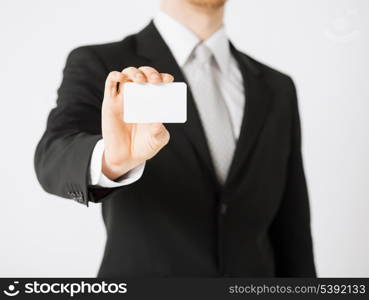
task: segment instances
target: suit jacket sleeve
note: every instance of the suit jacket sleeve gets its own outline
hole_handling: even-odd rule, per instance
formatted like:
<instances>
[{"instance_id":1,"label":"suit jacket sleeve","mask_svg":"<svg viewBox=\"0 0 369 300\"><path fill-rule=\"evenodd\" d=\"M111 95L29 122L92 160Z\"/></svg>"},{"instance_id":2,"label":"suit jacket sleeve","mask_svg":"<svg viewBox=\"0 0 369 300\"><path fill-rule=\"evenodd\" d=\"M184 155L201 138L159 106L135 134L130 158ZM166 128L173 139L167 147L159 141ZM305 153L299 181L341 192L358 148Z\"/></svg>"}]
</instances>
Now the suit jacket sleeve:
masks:
<instances>
[{"instance_id":1,"label":"suit jacket sleeve","mask_svg":"<svg viewBox=\"0 0 369 300\"><path fill-rule=\"evenodd\" d=\"M108 72L91 47L81 47L72 51L68 57L62 82L58 92L57 106L51 111L48 118L46 130L37 147L34 160L37 177L41 185L48 192L63 197L72 199L87 205L89 201L96 201L105 194L104 191L95 192L88 187L89 175L89 166L92 153L97 141L101 139L101 108L105 78Z\"/></svg>"},{"instance_id":2,"label":"suit jacket sleeve","mask_svg":"<svg viewBox=\"0 0 369 300\"><path fill-rule=\"evenodd\" d=\"M301 148L301 134L296 92L294 84L291 80L293 122L292 123L291 149L289 158L287 179L284 194L279 210L271 227L271 237L273 245L276 265L276 273L277 277L315 277L316 273L314 264L310 224L310 216L308 194L303 167Z\"/></svg>"}]
</instances>

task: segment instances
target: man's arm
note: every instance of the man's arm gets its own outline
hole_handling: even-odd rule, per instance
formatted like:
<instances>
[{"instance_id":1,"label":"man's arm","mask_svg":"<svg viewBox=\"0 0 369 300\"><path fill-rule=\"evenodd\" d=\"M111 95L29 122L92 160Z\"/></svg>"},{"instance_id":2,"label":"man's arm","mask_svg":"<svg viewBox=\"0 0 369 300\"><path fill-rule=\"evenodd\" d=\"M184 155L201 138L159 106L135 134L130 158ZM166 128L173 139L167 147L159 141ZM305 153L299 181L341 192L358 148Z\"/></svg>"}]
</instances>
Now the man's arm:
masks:
<instances>
[{"instance_id":1,"label":"man's arm","mask_svg":"<svg viewBox=\"0 0 369 300\"><path fill-rule=\"evenodd\" d=\"M303 166L301 151L301 134L296 92L294 85L291 80L293 94L292 96L293 116L291 146L287 179L284 196L281 203L279 210L271 228L271 237L273 245L276 265L276 277L315 277L316 273L314 263L310 224L310 215L308 195Z\"/></svg>"},{"instance_id":2,"label":"man's arm","mask_svg":"<svg viewBox=\"0 0 369 300\"><path fill-rule=\"evenodd\" d=\"M104 66L91 49L83 47L73 50L68 57L63 74L63 79L58 92L57 106L50 112L47 123L47 128L37 147L34 160L37 177L42 186L47 192L66 198L70 198L82 203L87 204L90 197L88 192L89 166L92 152L97 142L102 139L101 128L101 108L104 90L103 86L107 72Z\"/></svg>"},{"instance_id":3,"label":"man's arm","mask_svg":"<svg viewBox=\"0 0 369 300\"><path fill-rule=\"evenodd\" d=\"M47 192L66 198L70 198L87 205L88 201L97 202L109 192L101 189L89 188L90 164L92 153L99 140L104 139L104 151L102 157L102 172L111 180L115 180L139 166L152 157L169 142L169 134L162 124L127 124L122 121L123 109L122 89L125 82L130 81L137 82L164 83L174 81L171 75L158 73L155 69L147 67L137 68L131 67L119 72L115 71L109 73L99 57L90 47L83 47L72 51L67 60L63 80L58 92L57 107L52 110L48 118L47 129L37 147L35 155L35 167L38 180Z\"/></svg>"}]
</instances>

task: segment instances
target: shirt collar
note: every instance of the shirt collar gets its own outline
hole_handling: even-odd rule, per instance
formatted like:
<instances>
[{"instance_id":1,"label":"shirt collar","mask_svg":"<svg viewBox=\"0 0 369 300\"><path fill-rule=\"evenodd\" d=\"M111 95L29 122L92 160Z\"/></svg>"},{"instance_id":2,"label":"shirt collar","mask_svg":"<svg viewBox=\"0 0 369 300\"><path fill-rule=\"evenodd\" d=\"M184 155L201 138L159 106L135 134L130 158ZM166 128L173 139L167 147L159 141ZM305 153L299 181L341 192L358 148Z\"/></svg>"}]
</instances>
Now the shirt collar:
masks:
<instances>
[{"instance_id":1,"label":"shirt collar","mask_svg":"<svg viewBox=\"0 0 369 300\"><path fill-rule=\"evenodd\" d=\"M164 12L160 11L154 19L154 23L163 39L171 51L179 66L183 67L187 61L195 47L202 41L190 30L185 26ZM224 27L222 27L203 43L212 51L221 71L225 73L228 71L229 62L231 55L230 47Z\"/></svg>"}]
</instances>

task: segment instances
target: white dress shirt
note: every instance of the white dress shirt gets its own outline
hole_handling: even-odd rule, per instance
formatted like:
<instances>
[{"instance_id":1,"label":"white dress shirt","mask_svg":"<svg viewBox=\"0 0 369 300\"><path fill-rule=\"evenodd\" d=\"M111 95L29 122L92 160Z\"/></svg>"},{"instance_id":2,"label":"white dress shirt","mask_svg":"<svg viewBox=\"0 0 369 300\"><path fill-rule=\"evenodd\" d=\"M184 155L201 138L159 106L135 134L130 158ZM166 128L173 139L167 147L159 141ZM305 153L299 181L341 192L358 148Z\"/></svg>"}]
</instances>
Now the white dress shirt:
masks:
<instances>
[{"instance_id":1,"label":"white dress shirt","mask_svg":"<svg viewBox=\"0 0 369 300\"><path fill-rule=\"evenodd\" d=\"M240 133L243 116L245 101L245 95L242 74L235 59L231 53L230 46L224 27L223 27L204 42L213 54L219 68L215 75L216 80L219 84L220 89L230 114L234 136L238 139ZM194 49L201 41L195 34L182 24L163 12L160 12L154 19L154 23L160 34L169 48L179 66L183 69L191 54ZM90 185L95 185L108 188L118 187L132 183L138 180L142 175L145 167L144 163L128 172L120 181L112 181L105 176L102 172L102 159L104 151L104 147L103 140L99 140L93 151L90 166ZM187 78L190 74L185 74ZM194 97L196 100L196 93Z\"/></svg>"}]
</instances>

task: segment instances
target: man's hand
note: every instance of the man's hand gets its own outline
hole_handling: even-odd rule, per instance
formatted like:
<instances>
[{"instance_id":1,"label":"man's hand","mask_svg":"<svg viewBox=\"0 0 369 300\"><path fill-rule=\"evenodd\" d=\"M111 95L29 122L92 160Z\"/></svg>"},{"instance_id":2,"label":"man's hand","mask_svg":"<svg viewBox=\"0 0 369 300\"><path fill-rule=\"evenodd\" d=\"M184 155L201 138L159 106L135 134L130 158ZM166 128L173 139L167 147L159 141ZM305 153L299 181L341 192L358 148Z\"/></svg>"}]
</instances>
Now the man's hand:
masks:
<instances>
[{"instance_id":1,"label":"man's hand","mask_svg":"<svg viewBox=\"0 0 369 300\"><path fill-rule=\"evenodd\" d=\"M102 132L105 148L102 166L102 171L109 179L114 180L123 175L129 171L155 155L168 143L170 136L164 125L160 123L146 124L131 124L123 122L123 111L122 94L125 82L131 82L142 83L146 82L153 83L168 83L174 80L173 76L169 74L160 73L152 67L143 67L137 68L133 67L129 67L120 72L111 72L106 79L104 98L102 108Z\"/></svg>"}]
</instances>

